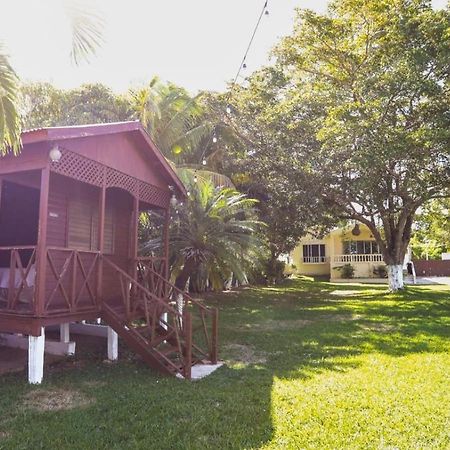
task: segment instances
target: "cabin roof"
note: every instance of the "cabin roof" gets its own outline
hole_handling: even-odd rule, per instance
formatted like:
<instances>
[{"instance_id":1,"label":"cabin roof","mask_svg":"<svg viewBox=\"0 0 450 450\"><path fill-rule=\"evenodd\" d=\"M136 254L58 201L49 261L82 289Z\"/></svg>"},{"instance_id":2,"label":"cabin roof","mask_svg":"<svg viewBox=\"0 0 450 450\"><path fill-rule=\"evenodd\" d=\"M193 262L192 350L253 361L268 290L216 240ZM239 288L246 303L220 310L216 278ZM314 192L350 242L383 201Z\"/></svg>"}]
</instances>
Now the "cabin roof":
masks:
<instances>
[{"instance_id":1,"label":"cabin roof","mask_svg":"<svg viewBox=\"0 0 450 450\"><path fill-rule=\"evenodd\" d=\"M152 140L139 121L94 124L71 126L51 127L32 129L23 131L21 136L23 145L31 144L46 141L59 141L67 139L74 139L87 137L91 137L121 133L131 133L139 137L149 153L154 156L163 171L171 181L174 186L182 195L186 196L186 191L183 184L171 166Z\"/></svg>"}]
</instances>

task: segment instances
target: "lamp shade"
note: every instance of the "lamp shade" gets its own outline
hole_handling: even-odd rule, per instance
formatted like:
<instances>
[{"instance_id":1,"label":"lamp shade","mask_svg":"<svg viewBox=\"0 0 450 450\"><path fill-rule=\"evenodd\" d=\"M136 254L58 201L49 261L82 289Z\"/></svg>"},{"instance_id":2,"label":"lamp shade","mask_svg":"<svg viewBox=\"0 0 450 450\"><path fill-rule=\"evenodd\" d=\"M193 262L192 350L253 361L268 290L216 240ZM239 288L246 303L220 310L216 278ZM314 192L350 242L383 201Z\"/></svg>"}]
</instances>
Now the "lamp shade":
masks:
<instances>
[{"instance_id":1,"label":"lamp shade","mask_svg":"<svg viewBox=\"0 0 450 450\"><path fill-rule=\"evenodd\" d=\"M52 148L49 153L50 160L55 163L60 161L62 154L58 147L56 146Z\"/></svg>"}]
</instances>

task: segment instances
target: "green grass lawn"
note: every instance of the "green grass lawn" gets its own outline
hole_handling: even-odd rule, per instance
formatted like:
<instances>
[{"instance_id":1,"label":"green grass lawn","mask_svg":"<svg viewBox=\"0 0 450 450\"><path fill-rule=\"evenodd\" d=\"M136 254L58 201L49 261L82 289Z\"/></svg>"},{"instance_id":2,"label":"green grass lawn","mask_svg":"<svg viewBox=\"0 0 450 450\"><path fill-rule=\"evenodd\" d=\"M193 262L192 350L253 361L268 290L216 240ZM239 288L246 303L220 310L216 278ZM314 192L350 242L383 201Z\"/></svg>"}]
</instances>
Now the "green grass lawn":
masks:
<instances>
[{"instance_id":1,"label":"green grass lawn","mask_svg":"<svg viewBox=\"0 0 450 450\"><path fill-rule=\"evenodd\" d=\"M318 449L340 448L407 449L450 448L450 289L442 286L409 288L403 294L391 295L378 286L341 285L305 280L292 280L279 287L246 289L210 297L207 302L220 307L221 356L228 364L208 378L195 382L158 377L137 360L126 358L114 365L105 364L98 355L79 359L70 364L58 365L47 372L45 383L39 387L29 387L22 375L0 377L0 449L126 449L131 448L154 449L240 449L244 448L287 449L313 448ZM68 408L52 411L51 398L66 393Z\"/></svg>"}]
</instances>

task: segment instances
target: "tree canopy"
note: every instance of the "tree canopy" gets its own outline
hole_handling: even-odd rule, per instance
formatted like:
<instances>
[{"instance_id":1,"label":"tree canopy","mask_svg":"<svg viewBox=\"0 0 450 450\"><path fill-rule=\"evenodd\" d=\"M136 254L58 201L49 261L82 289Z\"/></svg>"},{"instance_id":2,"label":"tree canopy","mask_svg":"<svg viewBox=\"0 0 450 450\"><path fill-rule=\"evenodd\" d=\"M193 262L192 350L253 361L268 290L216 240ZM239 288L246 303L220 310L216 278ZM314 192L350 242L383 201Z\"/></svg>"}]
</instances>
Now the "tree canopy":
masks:
<instances>
[{"instance_id":1,"label":"tree canopy","mask_svg":"<svg viewBox=\"0 0 450 450\"><path fill-rule=\"evenodd\" d=\"M275 50L276 65L252 75L248 87L239 92L236 108L245 103L248 120L241 122L242 133L254 147L254 156L261 160L262 174L288 180L289 185L305 209L315 216L318 223L326 223L327 218L354 220L367 224L378 242L388 266L399 267L402 263L411 234L415 213L420 206L432 198L450 195L450 115L449 106L450 16L448 10L433 10L429 1L376 0L336 0L330 4L327 14L321 15L308 10L299 10L293 34L283 39ZM402 287L401 279L394 285ZM249 124L251 115L256 119Z\"/></svg>"}]
</instances>

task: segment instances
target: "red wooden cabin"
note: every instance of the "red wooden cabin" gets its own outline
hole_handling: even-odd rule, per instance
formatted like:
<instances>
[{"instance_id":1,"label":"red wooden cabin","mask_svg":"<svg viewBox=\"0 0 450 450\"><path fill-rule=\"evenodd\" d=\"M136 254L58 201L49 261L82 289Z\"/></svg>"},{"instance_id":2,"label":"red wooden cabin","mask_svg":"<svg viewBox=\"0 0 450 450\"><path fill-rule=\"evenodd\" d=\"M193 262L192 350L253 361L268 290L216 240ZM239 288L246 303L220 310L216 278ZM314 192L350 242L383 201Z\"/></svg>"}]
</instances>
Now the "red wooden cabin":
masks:
<instances>
[{"instance_id":1,"label":"red wooden cabin","mask_svg":"<svg viewBox=\"0 0 450 450\"><path fill-rule=\"evenodd\" d=\"M100 318L151 366L163 372L190 378L192 365L200 361L217 362L217 311L207 308L170 284L168 277L168 230L171 197L184 198L184 187L170 166L138 122L50 128L27 131L22 134L23 148L19 156L8 155L0 158L0 333L20 333L29 336L29 377L31 382L41 382L46 327ZM138 257L138 223L140 211L157 211L164 219L164 252L158 257ZM175 302L185 301L182 313Z\"/></svg>"}]
</instances>

